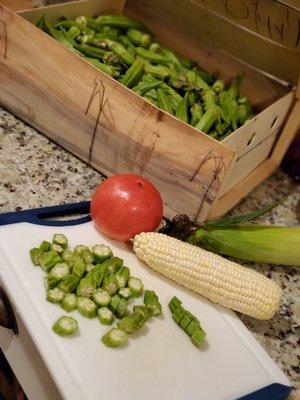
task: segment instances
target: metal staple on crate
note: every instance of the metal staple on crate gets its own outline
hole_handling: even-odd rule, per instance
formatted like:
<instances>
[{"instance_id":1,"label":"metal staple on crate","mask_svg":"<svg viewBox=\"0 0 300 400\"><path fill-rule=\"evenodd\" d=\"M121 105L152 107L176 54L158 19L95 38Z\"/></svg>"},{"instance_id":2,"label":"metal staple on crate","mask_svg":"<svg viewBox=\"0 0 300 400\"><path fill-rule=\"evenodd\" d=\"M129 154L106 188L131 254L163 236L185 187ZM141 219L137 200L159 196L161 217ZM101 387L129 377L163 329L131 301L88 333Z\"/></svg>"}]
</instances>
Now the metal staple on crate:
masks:
<instances>
[{"instance_id":1,"label":"metal staple on crate","mask_svg":"<svg viewBox=\"0 0 300 400\"><path fill-rule=\"evenodd\" d=\"M95 78L93 85L94 86L86 109L85 111L85 115L87 115L94 100L97 96L99 100L98 110L93 132L91 143L89 150L88 162L90 163L91 161L96 134L100 119L102 113L106 106L107 106L110 115L113 122L112 125L114 125L114 119L112 114L110 105L109 100L105 95L106 89L104 85L102 80L99 78Z\"/></svg>"}]
</instances>

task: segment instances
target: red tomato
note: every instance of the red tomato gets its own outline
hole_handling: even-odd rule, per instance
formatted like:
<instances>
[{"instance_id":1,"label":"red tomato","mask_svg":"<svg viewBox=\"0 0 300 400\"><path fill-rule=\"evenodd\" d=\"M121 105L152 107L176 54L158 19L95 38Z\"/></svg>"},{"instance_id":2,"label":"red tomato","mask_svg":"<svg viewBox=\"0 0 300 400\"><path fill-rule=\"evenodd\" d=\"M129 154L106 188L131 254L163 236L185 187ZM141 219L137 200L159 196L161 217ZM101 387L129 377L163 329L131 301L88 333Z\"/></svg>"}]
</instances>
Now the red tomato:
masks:
<instances>
[{"instance_id":1,"label":"red tomato","mask_svg":"<svg viewBox=\"0 0 300 400\"><path fill-rule=\"evenodd\" d=\"M153 231L159 226L163 216L163 203L159 192L149 181L135 174L119 174L111 177L102 182L97 188L92 198L91 205L91 216L97 227L100 231L112 239L120 241L126 241L133 237L140 232Z\"/></svg>"}]
</instances>

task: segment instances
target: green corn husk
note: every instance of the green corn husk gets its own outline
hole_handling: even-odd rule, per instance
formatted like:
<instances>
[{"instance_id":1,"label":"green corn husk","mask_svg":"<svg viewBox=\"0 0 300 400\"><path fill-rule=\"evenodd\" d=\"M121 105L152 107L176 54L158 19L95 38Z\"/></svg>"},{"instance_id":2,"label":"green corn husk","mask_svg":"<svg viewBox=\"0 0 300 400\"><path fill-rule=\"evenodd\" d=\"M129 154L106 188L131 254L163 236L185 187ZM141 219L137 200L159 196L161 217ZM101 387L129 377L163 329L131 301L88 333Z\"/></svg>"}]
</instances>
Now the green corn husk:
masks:
<instances>
[{"instance_id":1,"label":"green corn husk","mask_svg":"<svg viewBox=\"0 0 300 400\"><path fill-rule=\"evenodd\" d=\"M219 226L212 226L205 229L205 226L197 231L190 237L188 241L193 244L198 244L207 250L232 257L252 261L273 264L300 266L300 227L286 227L266 225L244 224L239 225Z\"/></svg>"}]
</instances>

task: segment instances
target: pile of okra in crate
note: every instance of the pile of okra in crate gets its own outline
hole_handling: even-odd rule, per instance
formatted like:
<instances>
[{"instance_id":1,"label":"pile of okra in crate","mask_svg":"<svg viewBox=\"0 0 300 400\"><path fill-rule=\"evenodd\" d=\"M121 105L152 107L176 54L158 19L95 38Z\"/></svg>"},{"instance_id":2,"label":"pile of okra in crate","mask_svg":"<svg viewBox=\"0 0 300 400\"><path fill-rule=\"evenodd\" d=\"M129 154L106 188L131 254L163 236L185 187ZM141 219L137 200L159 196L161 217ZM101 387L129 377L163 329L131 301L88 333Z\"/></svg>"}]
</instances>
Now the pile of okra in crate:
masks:
<instances>
[{"instance_id":1,"label":"pile of okra in crate","mask_svg":"<svg viewBox=\"0 0 300 400\"><path fill-rule=\"evenodd\" d=\"M218 140L222 140L253 116L252 106L246 96L240 96L240 86L242 79L242 75L237 76L229 86L223 80L210 74L195 63L176 54L170 49L159 44L145 25L124 15L102 15L96 18L81 16L73 20L63 18L54 26L42 16L36 25L41 29L101 70L163 110Z\"/></svg>"},{"instance_id":2,"label":"pile of okra in crate","mask_svg":"<svg viewBox=\"0 0 300 400\"><path fill-rule=\"evenodd\" d=\"M132 311L128 313L128 308L130 300L141 296L144 288L140 279L130 276L130 269L123 265L123 260L118 257L114 257L110 247L103 245L96 245L91 249L83 245L76 246L72 252L68 248L68 239L62 234L55 234L52 243L44 240L39 246L30 250L31 260L35 266L39 266L48 274L44 277L46 292L46 298L49 302L60 305L64 311L71 312L77 309L80 314L87 318L98 318L101 324L111 325L115 318L119 319L117 325L108 331L102 338L102 342L109 347L116 347L127 342L129 334L133 334L139 331L150 318L160 316L162 308L158 298L154 291L145 289L143 305L134 305ZM54 332L61 336L71 335L78 330L78 324L75 318L68 316L63 316L55 322L52 328Z\"/></svg>"}]
</instances>

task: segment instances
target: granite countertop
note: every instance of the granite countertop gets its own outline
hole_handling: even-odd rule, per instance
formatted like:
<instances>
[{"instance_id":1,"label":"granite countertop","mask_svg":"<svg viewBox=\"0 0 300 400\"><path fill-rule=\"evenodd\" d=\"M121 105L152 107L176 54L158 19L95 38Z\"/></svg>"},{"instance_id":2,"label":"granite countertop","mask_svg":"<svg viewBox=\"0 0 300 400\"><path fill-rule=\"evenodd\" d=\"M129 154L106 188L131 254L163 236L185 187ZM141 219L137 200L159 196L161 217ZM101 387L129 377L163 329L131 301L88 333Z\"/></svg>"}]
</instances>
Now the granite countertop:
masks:
<instances>
[{"instance_id":1,"label":"granite countertop","mask_svg":"<svg viewBox=\"0 0 300 400\"><path fill-rule=\"evenodd\" d=\"M6 111L0 108L0 212L13 211L30 208L53 205L90 199L92 192L102 179L102 175L25 124ZM299 337L300 315L300 297L299 270L289 267L274 266L251 263L252 267L280 283L283 289L283 298L279 313L271 321L258 321L245 316L240 316L241 319L270 355L289 377L295 389L300 389L299 367L300 355ZM257 222L293 225L299 223L296 210L300 197L300 186L295 184L283 173L279 171L259 187L244 201L233 210L233 214L246 213L270 202L280 201L280 205L266 216L260 218Z\"/></svg>"}]
</instances>

